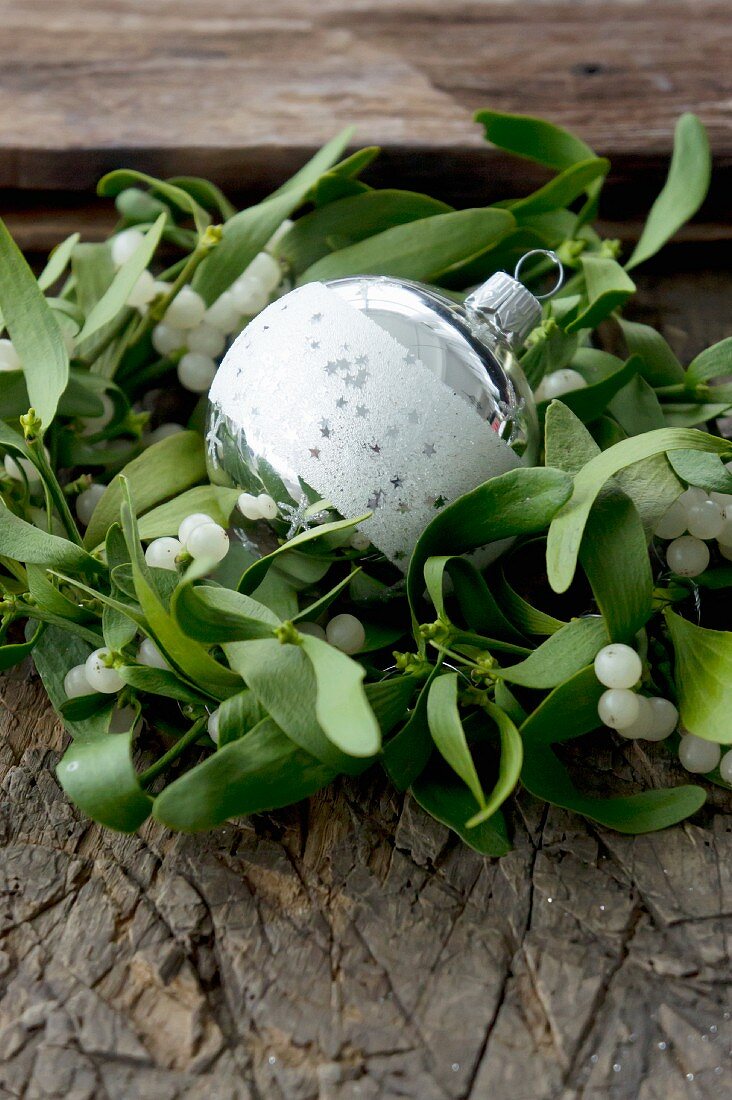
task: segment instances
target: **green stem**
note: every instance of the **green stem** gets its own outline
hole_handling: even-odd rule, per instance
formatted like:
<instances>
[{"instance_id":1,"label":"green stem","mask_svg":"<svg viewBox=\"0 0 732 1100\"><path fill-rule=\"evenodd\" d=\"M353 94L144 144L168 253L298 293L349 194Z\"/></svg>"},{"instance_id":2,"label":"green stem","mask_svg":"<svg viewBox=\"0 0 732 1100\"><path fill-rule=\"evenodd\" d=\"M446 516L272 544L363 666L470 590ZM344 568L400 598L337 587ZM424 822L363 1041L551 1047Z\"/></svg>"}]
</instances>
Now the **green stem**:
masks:
<instances>
[{"instance_id":1,"label":"green stem","mask_svg":"<svg viewBox=\"0 0 732 1100\"><path fill-rule=\"evenodd\" d=\"M28 448L34 463L40 472L49 496L59 515L67 534L68 538L79 546L83 546L83 541L77 527L63 491L47 458L40 434L35 434L27 438Z\"/></svg>"},{"instance_id":2,"label":"green stem","mask_svg":"<svg viewBox=\"0 0 732 1100\"><path fill-rule=\"evenodd\" d=\"M133 334L128 346L135 346L145 335L149 331L162 320L166 311L181 289L190 282L194 273L202 262L218 244L221 238L221 227L209 226L200 239L195 249L190 255L179 271L168 293L153 303Z\"/></svg>"},{"instance_id":3,"label":"green stem","mask_svg":"<svg viewBox=\"0 0 732 1100\"><path fill-rule=\"evenodd\" d=\"M139 781L142 786L147 786L159 775L167 769L171 763L181 755L183 751L197 740L207 723L207 716L203 716L195 722L193 726L184 734L179 739L165 754L146 770L139 775Z\"/></svg>"}]
</instances>

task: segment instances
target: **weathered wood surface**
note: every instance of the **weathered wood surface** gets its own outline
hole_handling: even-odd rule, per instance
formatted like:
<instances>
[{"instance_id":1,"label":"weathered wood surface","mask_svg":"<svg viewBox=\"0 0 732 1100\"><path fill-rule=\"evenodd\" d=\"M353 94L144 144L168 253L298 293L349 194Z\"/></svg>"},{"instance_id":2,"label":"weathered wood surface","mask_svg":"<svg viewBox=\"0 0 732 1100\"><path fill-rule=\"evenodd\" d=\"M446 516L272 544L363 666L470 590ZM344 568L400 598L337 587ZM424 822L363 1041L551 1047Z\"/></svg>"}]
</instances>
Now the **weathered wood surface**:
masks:
<instances>
[{"instance_id":1,"label":"weathered wood surface","mask_svg":"<svg viewBox=\"0 0 732 1100\"><path fill-rule=\"evenodd\" d=\"M174 836L151 824L129 839L89 826L66 801L52 773L64 740L38 682L26 668L4 678L0 705L0 1100L347 1100L724 1100L732 1095L732 999L729 994L732 929L732 798L717 789L694 822L642 838L623 837L521 796L511 816L515 850L500 862L479 858L377 778L337 784L308 804L195 837ZM665 333L686 356L731 331L731 276L699 272L645 283L638 316L663 324ZM611 737L595 737L585 779L598 792L683 781L683 773L654 745L613 746Z\"/></svg>"},{"instance_id":2,"label":"weathered wood surface","mask_svg":"<svg viewBox=\"0 0 732 1100\"><path fill-rule=\"evenodd\" d=\"M644 210L663 170L676 118L684 110L696 110L708 126L721 181L728 181L732 160L732 27L727 0L527 0L522 5L495 0L274 0L263 2L175 0L157 4L142 0L2 0L3 63L0 67L0 188L88 192L106 169L130 164L158 175L204 173L234 191L257 193L278 182L342 125L355 124L357 142L382 144L386 150L377 174L473 202L504 194L517 181L515 164L487 149L470 116L479 107L543 114L577 130L597 150L614 158L618 181L642 164L635 182L636 211Z\"/></svg>"}]
</instances>

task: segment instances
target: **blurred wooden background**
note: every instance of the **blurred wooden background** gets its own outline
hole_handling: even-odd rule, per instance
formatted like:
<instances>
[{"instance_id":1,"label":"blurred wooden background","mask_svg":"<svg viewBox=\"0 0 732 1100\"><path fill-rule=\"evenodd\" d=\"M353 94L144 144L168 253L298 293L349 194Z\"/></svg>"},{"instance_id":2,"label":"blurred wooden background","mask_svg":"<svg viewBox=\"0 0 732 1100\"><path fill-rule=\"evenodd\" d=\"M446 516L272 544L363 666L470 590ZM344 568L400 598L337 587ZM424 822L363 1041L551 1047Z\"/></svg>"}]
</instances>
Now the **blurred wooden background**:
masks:
<instances>
[{"instance_id":1,"label":"blurred wooden background","mask_svg":"<svg viewBox=\"0 0 732 1100\"><path fill-rule=\"evenodd\" d=\"M732 20L727 0L432 0L130 0L1 0L0 146L0 205L25 246L45 250L70 223L100 233L105 213L90 199L97 178L111 168L130 165L157 175L207 174L235 196L258 197L280 181L339 128L354 123L358 144L380 143L385 151L368 178L424 189L459 204L482 203L530 187L538 171L487 148L470 116L479 107L544 115L577 131L598 152L614 160L602 215L632 235L662 179L676 118L684 110L697 111L709 129L716 165L715 184L701 222L686 236L728 237L727 211L732 175Z\"/></svg>"},{"instance_id":2,"label":"blurred wooden background","mask_svg":"<svg viewBox=\"0 0 732 1100\"><path fill-rule=\"evenodd\" d=\"M499 863L481 859L376 776L337 784L305 805L238 823L203 837L174 837L149 822L135 838L119 837L89 824L66 802L53 771L64 738L31 667L0 682L0 1100L601 1100L724 1100L732 1095L732 1007L729 982L732 933L732 800L718 789L694 822L649 837L625 838L521 795L510 816L515 851ZM25 249L44 251L73 228L98 237L113 223L111 206L93 199L96 177L114 167L211 176L235 197L262 196L344 124L356 123L358 144L381 143L385 152L368 179L429 190L459 204L482 203L529 190L541 173L486 147L470 116L480 106L544 115L573 129L614 164L602 212L605 231L631 241L664 176L677 114L694 109L708 125L716 164L713 190L701 214L659 258L639 271L634 317L659 325L684 359L731 332L732 22L728 0L484 0L255 0L0 0L0 208ZM588 752L587 784L603 790L682 782L683 774L662 748L597 736Z\"/></svg>"}]
</instances>

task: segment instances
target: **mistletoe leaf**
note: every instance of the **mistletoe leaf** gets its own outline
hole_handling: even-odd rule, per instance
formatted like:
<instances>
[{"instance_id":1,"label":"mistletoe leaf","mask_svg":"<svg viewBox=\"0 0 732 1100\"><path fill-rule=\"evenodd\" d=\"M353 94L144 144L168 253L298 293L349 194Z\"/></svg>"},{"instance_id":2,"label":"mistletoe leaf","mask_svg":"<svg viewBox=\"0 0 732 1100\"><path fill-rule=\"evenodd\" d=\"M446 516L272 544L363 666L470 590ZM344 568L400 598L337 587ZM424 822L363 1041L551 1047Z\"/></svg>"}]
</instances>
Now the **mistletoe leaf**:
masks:
<instances>
[{"instance_id":1,"label":"mistletoe leaf","mask_svg":"<svg viewBox=\"0 0 732 1100\"><path fill-rule=\"evenodd\" d=\"M44 292L52 287L57 281L70 263L73 252L80 239L80 234L76 232L67 237L54 248L45 267L38 277L38 286Z\"/></svg>"},{"instance_id":2,"label":"mistletoe leaf","mask_svg":"<svg viewBox=\"0 0 732 1100\"><path fill-rule=\"evenodd\" d=\"M332 202L300 217L278 246L279 254L288 262L295 273L303 271L331 252L333 238L352 244L392 227L453 210L449 205L419 193L389 189L368 191Z\"/></svg>"},{"instance_id":3,"label":"mistletoe leaf","mask_svg":"<svg viewBox=\"0 0 732 1100\"><path fill-rule=\"evenodd\" d=\"M427 718L432 739L436 747L447 763L467 786L482 811L486 808L487 803L467 741L458 709L458 677L456 673L448 673L434 679L430 686L427 702Z\"/></svg>"},{"instance_id":4,"label":"mistletoe leaf","mask_svg":"<svg viewBox=\"0 0 732 1100\"><path fill-rule=\"evenodd\" d=\"M383 763L387 773L398 790L405 790L412 785L428 763L433 749L427 715L427 709L430 690L433 681L440 675L440 668L438 664L432 670L419 695L405 724L383 747L382 752ZM463 820L475 809L472 805Z\"/></svg>"},{"instance_id":5,"label":"mistletoe leaf","mask_svg":"<svg viewBox=\"0 0 732 1100\"><path fill-rule=\"evenodd\" d=\"M132 763L132 748L133 733L107 734L88 741L73 741L56 768L59 782L70 799L91 819L109 828L126 833L134 833L150 814L154 801L141 787Z\"/></svg>"},{"instance_id":6,"label":"mistletoe leaf","mask_svg":"<svg viewBox=\"0 0 732 1100\"><path fill-rule=\"evenodd\" d=\"M519 644L525 644L525 639L506 617L493 597L484 579L475 567L464 558L449 555L428 558L424 566L424 574L427 590L441 621L450 622L445 609L444 597L445 579L449 578L452 582L458 606L471 630L486 636L515 641Z\"/></svg>"},{"instance_id":7,"label":"mistletoe leaf","mask_svg":"<svg viewBox=\"0 0 732 1100\"><path fill-rule=\"evenodd\" d=\"M180 584L171 598L171 612L184 632L204 645L249 640L255 638L272 638L274 630L281 622L267 607L248 596L228 589L204 585Z\"/></svg>"},{"instance_id":8,"label":"mistletoe leaf","mask_svg":"<svg viewBox=\"0 0 732 1100\"><path fill-rule=\"evenodd\" d=\"M432 556L462 554L488 543L517 535L538 532L546 527L572 493L572 482L568 475L559 470L544 468L519 468L497 476L445 507L431 522L419 538L410 562L407 584L411 607L416 608L423 586L423 571L426 560Z\"/></svg>"},{"instance_id":9,"label":"mistletoe leaf","mask_svg":"<svg viewBox=\"0 0 732 1100\"><path fill-rule=\"evenodd\" d=\"M641 363L641 373L650 386L661 386L675 384L684 380L684 369L673 351L660 333L649 326L637 322L629 321L622 317L618 320L630 354L640 357Z\"/></svg>"},{"instance_id":10,"label":"mistletoe leaf","mask_svg":"<svg viewBox=\"0 0 732 1100\"><path fill-rule=\"evenodd\" d=\"M540 743L526 747L521 778L522 785L536 797L555 805L578 813L600 824L622 833L638 834L664 829L690 816L702 806L706 797L702 788L692 785L684 785L671 789L650 790L627 796L600 798L583 795L578 791L565 768L549 745Z\"/></svg>"},{"instance_id":11,"label":"mistletoe leaf","mask_svg":"<svg viewBox=\"0 0 732 1100\"><path fill-rule=\"evenodd\" d=\"M334 771L353 775L360 774L371 760L352 756L336 746L326 734L318 719L317 704L318 684L313 664L302 646L282 644L277 640L258 639L250 641L225 643L223 648L232 668L236 669L272 718L295 744Z\"/></svg>"},{"instance_id":12,"label":"mistletoe leaf","mask_svg":"<svg viewBox=\"0 0 732 1100\"><path fill-rule=\"evenodd\" d=\"M500 810L484 821L470 828L465 824L474 809L474 801L469 791L444 767L441 772L431 768L412 785L411 792L416 802L431 816L452 830L470 847L482 855L495 858L507 854L511 849L504 818Z\"/></svg>"},{"instance_id":13,"label":"mistletoe leaf","mask_svg":"<svg viewBox=\"0 0 732 1100\"><path fill-rule=\"evenodd\" d=\"M263 248L284 220L303 202L311 188L341 154L352 136L351 128L341 132L328 143L290 180L277 191L262 202L236 214L225 223L220 242L196 272L193 285L208 304L216 300L244 271Z\"/></svg>"},{"instance_id":14,"label":"mistletoe leaf","mask_svg":"<svg viewBox=\"0 0 732 1100\"><path fill-rule=\"evenodd\" d=\"M520 733L510 716L498 706L486 700L482 705L487 714L491 717L497 726L500 740L500 753L498 777L494 786L481 810L466 821L466 829L471 830L491 819L515 789L519 780L523 758L523 745Z\"/></svg>"},{"instance_id":15,"label":"mistletoe leaf","mask_svg":"<svg viewBox=\"0 0 732 1100\"><path fill-rule=\"evenodd\" d=\"M203 441L196 432L179 432L152 445L129 463L111 481L95 508L84 539L85 546L91 550L103 541L110 526L118 520L123 497L123 478L128 481L140 513L145 513L161 502L176 496L205 478L206 470Z\"/></svg>"},{"instance_id":16,"label":"mistletoe leaf","mask_svg":"<svg viewBox=\"0 0 732 1100\"><path fill-rule=\"evenodd\" d=\"M69 358L59 325L34 275L4 224L0 219L0 312L14 347L21 361L31 404L42 423L42 428L45 432L54 420L59 400L67 386L69 374Z\"/></svg>"},{"instance_id":17,"label":"mistletoe leaf","mask_svg":"<svg viewBox=\"0 0 732 1100\"><path fill-rule=\"evenodd\" d=\"M557 686L522 723L520 730L525 745L557 743L575 738L598 728L601 724L597 710L600 697L606 689L598 681L593 665L589 665Z\"/></svg>"},{"instance_id":18,"label":"mistletoe leaf","mask_svg":"<svg viewBox=\"0 0 732 1100\"><path fill-rule=\"evenodd\" d=\"M660 429L618 443L589 461L576 475L572 495L565 505L561 507L551 522L547 545L547 563L549 579L552 588L559 593L566 591L574 575L578 555L588 516L594 502L605 483L622 469L667 451L689 449L725 454L732 450L732 446L729 442L689 429Z\"/></svg>"},{"instance_id":19,"label":"mistletoe leaf","mask_svg":"<svg viewBox=\"0 0 732 1100\"><path fill-rule=\"evenodd\" d=\"M167 536L176 536L181 523L189 514L200 513L209 515L214 522L226 528L239 495L239 490L212 485L200 485L179 494L172 499L146 512L139 520L139 533L142 540Z\"/></svg>"},{"instance_id":20,"label":"mistletoe leaf","mask_svg":"<svg viewBox=\"0 0 732 1100\"><path fill-rule=\"evenodd\" d=\"M515 221L510 212L493 208L476 208L434 215L390 228L324 257L305 270L299 282L324 281L354 274L377 274L424 281L435 281L441 272L481 251L515 227Z\"/></svg>"},{"instance_id":21,"label":"mistletoe leaf","mask_svg":"<svg viewBox=\"0 0 732 1100\"><path fill-rule=\"evenodd\" d=\"M381 747L380 729L363 689L364 668L339 650L318 638L308 635L301 635L301 645L312 665L317 685L316 716L321 727L332 743L350 756L370 758L374 756Z\"/></svg>"},{"instance_id":22,"label":"mistletoe leaf","mask_svg":"<svg viewBox=\"0 0 732 1100\"><path fill-rule=\"evenodd\" d=\"M152 815L167 827L186 832L211 829L232 817L271 810L294 803L308 797L332 781L336 773L292 742L271 718L266 718L243 736L221 747L218 751L174 781L156 798Z\"/></svg>"},{"instance_id":23,"label":"mistletoe leaf","mask_svg":"<svg viewBox=\"0 0 732 1100\"><path fill-rule=\"evenodd\" d=\"M602 617L593 616L574 620L562 626L520 663L506 669L496 670L495 675L502 680L525 687L537 689L553 688L573 676L593 660L597 653L609 640L607 627Z\"/></svg>"},{"instance_id":24,"label":"mistletoe leaf","mask_svg":"<svg viewBox=\"0 0 732 1100\"><path fill-rule=\"evenodd\" d=\"M614 311L623 305L636 290L635 285L620 265L613 258L592 254L586 254L581 257L580 262L585 279L587 303L577 317L566 325L566 332L571 333L594 328Z\"/></svg>"},{"instance_id":25,"label":"mistletoe leaf","mask_svg":"<svg viewBox=\"0 0 732 1100\"><path fill-rule=\"evenodd\" d=\"M683 224L695 214L706 197L711 175L711 156L706 131L699 119L691 113L685 113L679 118L675 129L673 154L667 178L663 188L653 205L640 238L626 266L630 270L657 253Z\"/></svg>"},{"instance_id":26,"label":"mistletoe leaf","mask_svg":"<svg viewBox=\"0 0 732 1100\"><path fill-rule=\"evenodd\" d=\"M674 648L675 658L674 676L678 703L683 725L695 735L723 744L732 744L732 723L730 719L730 685L732 681L732 632L714 630L698 626L667 609L664 614Z\"/></svg>"},{"instance_id":27,"label":"mistletoe leaf","mask_svg":"<svg viewBox=\"0 0 732 1100\"><path fill-rule=\"evenodd\" d=\"M694 358L688 368L685 378L686 386L692 389L701 384L716 378L732 374L732 337L728 337L704 350ZM714 396L713 388L710 392L710 396Z\"/></svg>"},{"instance_id":28,"label":"mistletoe leaf","mask_svg":"<svg viewBox=\"0 0 732 1100\"><path fill-rule=\"evenodd\" d=\"M43 531L14 514L0 500L0 553L17 561L80 574L98 574L106 572L106 567L81 547L62 537Z\"/></svg>"},{"instance_id":29,"label":"mistletoe leaf","mask_svg":"<svg viewBox=\"0 0 732 1100\"><path fill-rule=\"evenodd\" d=\"M80 343L97 334L100 330L113 321L124 308L130 295L143 272L147 269L159 244L167 215L161 214L154 224L148 231L135 251L118 269L107 289L89 313L78 337Z\"/></svg>"}]
</instances>

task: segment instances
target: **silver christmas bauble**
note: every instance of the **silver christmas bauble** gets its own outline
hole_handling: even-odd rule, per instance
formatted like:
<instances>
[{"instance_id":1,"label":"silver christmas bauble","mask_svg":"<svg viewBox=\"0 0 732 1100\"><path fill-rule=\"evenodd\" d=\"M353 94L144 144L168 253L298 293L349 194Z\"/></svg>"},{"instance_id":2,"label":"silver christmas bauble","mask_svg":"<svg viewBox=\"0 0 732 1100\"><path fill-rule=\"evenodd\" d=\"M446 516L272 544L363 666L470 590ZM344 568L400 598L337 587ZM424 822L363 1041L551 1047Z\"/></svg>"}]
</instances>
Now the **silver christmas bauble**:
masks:
<instances>
[{"instance_id":1,"label":"silver christmas bauble","mask_svg":"<svg viewBox=\"0 0 732 1100\"><path fill-rule=\"evenodd\" d=\"M211 388L206 440L210 476L215 483L235 485L252 494L266 493L275 499L286 522L295 515L307 524L306 506L323 501L342 517L353 518L371 513L359 529L387 558L404 570L420 533L441 508L495 475L535 461L538 433L532 397L512 350L541 319L540 303L515 279L499 273L460 305L430 287L393 278L365 276L304 285L271 304L248 325L228 351Z\"/></svg>"}]
</instances>

